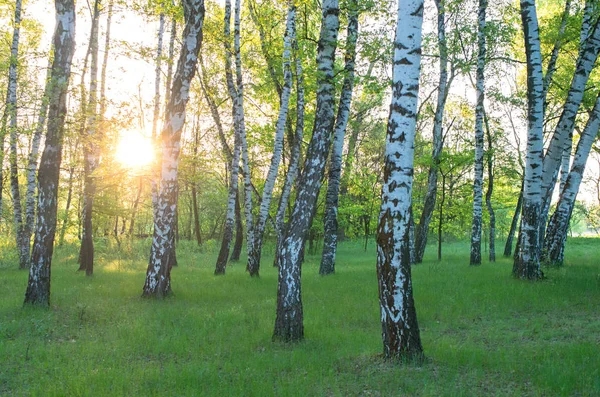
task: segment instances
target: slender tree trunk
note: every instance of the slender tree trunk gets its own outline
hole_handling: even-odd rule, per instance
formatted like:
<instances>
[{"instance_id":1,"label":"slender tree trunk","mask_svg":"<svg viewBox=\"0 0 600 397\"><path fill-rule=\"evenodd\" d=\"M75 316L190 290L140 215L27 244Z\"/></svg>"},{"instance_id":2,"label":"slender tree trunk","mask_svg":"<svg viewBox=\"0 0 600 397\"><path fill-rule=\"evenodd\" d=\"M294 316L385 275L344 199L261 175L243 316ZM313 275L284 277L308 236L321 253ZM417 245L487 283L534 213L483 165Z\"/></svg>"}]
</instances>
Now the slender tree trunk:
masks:
<instances>
[{"instance_id":1,"label":"slender tree trunk","mask_svg":"<svg viewBox=\"0 0 600 397\"><path fill-rule=\"evenodd\" d=\"M348 21L346 45L345 70L344 80L334 128L333 146L330 160L324 219L324 241L319 274L324 275L333 274L335 270L335 261L337 248L338 226L338 211L339 191L341 175L343 145L350 112L354 83L354 74L356 54L356 44L358 36L358 19L359 15L358 4L356 0L351 0L348 4Z\"/></svg>"},{"instance_id":2,"label":"slender tree trunk","mask_svg":"<svg viewBox=\"0 0 600 397\"><path fill-rule=\"evenodd\" d=\"M231 1L227 0L225 4L224 30L225 62L225 72L229 95L232 100L232 110L234 121L234 149L231 160L232 162L230 176L227 211L224 227L223 238L220 249L215 268L215 275L225 274L226 265L229 258L229 253L235 220L235 209L236 197L238 193L238 173L241 151L241 134L239 126L237 99L238 95L233 79L231 56L230 32L231 14ZM211 108L211 113L217 125L224 152L227 146L221 125L216 106L209 96L207 90L207 83L205 79L203 86L205 96ZM202 77L206 79L205 72Z\"/></svg>"},{"instance_id":3,"label":"slender tree trunk","mask_svg":"<svg viewBox=\"0 0 600 397\"><path fill-rule=\"evenodd\" d=\"M443 232L443 225L444 215L443 211L445 202L445 188L446 178L445 174L442 174L442 188L441 197L439 205L439 211L438 232L437 230L438 238L438 261L442 261L442 254Z\"/></svg>"},{"instance_id":4,"label":"slender tree trunk","mask_svg":"<svg viewBox=\"0 0 600 397\"><path fill-rule=\"evenodd\" d=\"M570 167L572 146L573 141L571 136L567 141L565 145L562 157L560 169L560 178L559 191L561 194L563 190L570 171Z\"/></svg>"},{"instance_id":5,"label":"slender tree trunk","mask_svg":"<svg viewBox=\"0 0 600 397\"><path fill-rule=\"evenodd\" d=\"M10 167L10 178L13 207L16 243L19 254L19 268L24 269L28 268L29 262L29 245L25 238L25 226L23 218L21 196L19 184L18 165L18 155L17 148L18 144L17 115L17 74L19 51L22 0L16 0L15 7L14 25L9 66L9 72L6 107L9 119L10 153L9 159Z\"/></svg>"},{"instance_id":6,"label":"slender tree trunk","mask_svg":"<svg viewBox=\"0 0 600 397\"><path fill-rule=\"evenodd\" d=\"M542 205L542 174L543 130L543 77L537 14L534 0L520 0L526 55L527 61L528 133L521 222L521 231L519 239L517 257L514 262L513 271L514 276L523 279L535 280L543 278L539 258L539 228Z\"/></svg>"},{"instance_id":7,"label":"slender tree trunk","mask_svg":"<svg viewBox=\"0 0 600 397\"><path fill-rule=\"evenodd\" d=\"M555 43L552 51L550 59L548 62L546 72L544 76L543 85L543 92L544 110L544 114L547 107L547 94L549 89L552 82L553 76L556 70L556 66L558 58L559 52L562 47L563 39L571 6L571 0L567 0L566 2L564 11L562 15L561 22L558 33L558 38Z\"/></svg>"},{"instance_id":8,"label":"slender tree trunk","mask_svg":"<svg viewBox=\"0 0 600 397\"><path fill-rule=\"evenodd\" d=\"M539 227L540 229L539 237L542 238L549 212L550 204L562 161L564 151L568 141L572 136L575 125L576 117L583 99L585 88L594 65L600 52L600 18L594 24L589 36L583 44L578 57L574 74L564 107L543 160L542 181L541 193L542 203Z\"/></svg>"},{"instance_id":9,"label":"slender tree trunk","mask_svg":"<svg viewBox=\"0 0 600 397\"><path fill-rule=\"evenodd\" d=\"M285 227L285 215L290 199L292 189L299 171L299 165L302 147L304 130L304 118L305 106L304 85L303 68L301 58L299 54L297 41L295 38L292 42L292 49L294 53L295 60L296 94L296 119L295 132L288 169L281 195L275 223L277 237L276 242L274 264L275 268L279 266L279 254L284 237Z\"/></svg>"},{"instance_id":10,"label":"slender tree trunk","mask_svg":"<svg viewBox=\"0 0 600 397\"><path fill-rule=\"evenodd\" d=\"M52 63L49 59L45 88L40 107L37 124L32 139L31 149L29 155L27 171L27 187L25 205L26 218L23 231L24 245L30 246L31 236L34 229L35 211L35 194L36 190L38 158L40 144L43 131L46 124L46 120L48 108L48 100L49 92L51 88L50 83L51 67Z\"/></svg>"},{"instance_id":11,"label":"slender tree trunk","mask_svg":"<svg viewBox=\"0 0 600 397\"><path fill-rule=\"evenodd\" d=\"M436 0L437 13L438 35L438 45L440 54L439 63L440 71L437 104L434 119L433 138L432 163L428 175L427 192L425 196L424 205L416 231L415 236L415 263L422 263L428 237L429 226L435 207L440 159L443 147L443 126L445 107L451 81L448 76L448 52L446 38L445 20L446 16L445 11L445 1L441 0Z\"/></svg>"},{"instance_id":12,"label":"slender tree trunk","mask_svg":"<svg viewBox=\"0 0 600 397\"><path fill-rule=\"evenodd\" d=\"M564 260L564 249L571 216L582 179L586 164L592 145L598 138L598 133L600 125L600 95L598 95L595 106L578 143L572 167L563 189L555 211L550 220L544 243L543 256L543 260L549 264L562 265Z\"/></svg>"},{"instance_id":13,"label":"slender tree trunk","mask_svg":"<svg viewBox=\"0 0 600 397\"><path fill-rule=\"evenodd\" d=\"M244 234L242 217L240 201L240 196L239 185L236 193L235 204L235 237L234 244L231 255L230 260L233 261L239 261L241 253L243 246L243 242Z\"/></svg>"},{"instance_id":14,"label":"slender tree trunk","mask_svg":"<svg viewBox=\"0 0 600 397\"><path fill-rule=\"evenodd\" d=\"M65 118L67 111L66 100L67 88L71 70L71 63L75 47L74 35L75 31L75 6L73 0L56 0L55 5L57 17L57 22L53 38L54 58L51 71L51 88L48 95L49 99L48 124L45 145L41 158L38 176L38 199L36 228L32 253L28 282L24 303L46 306L50 304L51 265L56 227L57 204L58 188Z\"/></svg>"},{"instance_id":15,"label":"slender tree trunk","mask_svg":"<svg viewBox=\"0 0 600 397\"><path fill-rule=\"evenodd\" d=\"M496 262L495 247L495 243L496 225L495 214L492 203L492 199L494 186L494 167L493 146L493 142L488 120L487 115L484 115L487 143L488 146L486 155L488 174L488 182L486 194L486 205L489 216L489 262Z\"/></svg>"},{"instance_id":16,"label":"slender tree trunk","mask_svg":"<svg viewBox=\"0 0 600 397\"><path fill-rule=\"evenodd\" d=\"M473 214L472 223L470 258L470 265L481 265L482 209L483 173L484 166L483 162L484 148L484 100L485 90L484 77L486 50L485 33L487 0L479 0L478 25L478 50L477 73L476 81L477 101L475 116L475 162Z\"/></svg>"},{"instance_id":17,"label":"slender tree trunk","mask_svg":"<svg viewBox=\"0 0 600 397\"><path fill-rule=\"evenodd\" d=\"M235 74L236 78L235 85L235 100L232 100L237 110L234 116L234 122L239 130L239 134L241 149L240 157L241 155L244 183L244 209L246 221L247 251L249 257L253 248L254 236L254 226L252 210L252 187L246 132L244 104L244 86L242 72L240 34L241 6L241 0L235 0L234 25L234 42L235 64Z\"/></svg>"},{"instance_id":18,"label":"slender tree trunk","mask_svg":"<svg viewBox=\"0 0 600 397\"><path fill-rule=\"evenodd\" d=\"M276 316L273 339L286 342L302 340L304 335L302 302L301 297L301 265L299 256L311 219L316 202L316 198L321 186L326 160L331 143L331 135L333 131L335 86L334 81L334 62L339 24L339 5L337 0L323 0L322 5L322 19L317 58L317 65L319 72L317 76L317 100L313 133L308 149L296 199L284 240L277 255L279 255L279 269Z\"/></svg>"},{"instance_id":19,"label":"slender tree trunk","mask_svg":"<svg viewBox=\"0 0 600 397\"><path fill-rule=\"evenodd\" d=\"M254 228L254 240L249 251L247 266L250 276L259 276L260 263L264 234L267 220L269 213L273 190L275 185L283 151L283 143L292 86L291 55L291 43L295 39L296 7L292 1L289 6L286 25L286 32L284 38L283 63L284 75L284 82L281 96L279 113L275 131L274 148L269 169L263 190L259 213L256 224Z\"/></svg>"},{"instance_id":20,"label":"slender tree trunk","mask_svg":"<svg viewBox=\"0 0 600 397\"><path fill-rule=\"evenodd\" d=\"M204 18L204 0L185 0L183 4L185 24L182 40L182 47L175 74L165 117L164 127L161 134L162 146L162 166L157 209L155 215L153 239L145 283L142 296L161 298L171 294L171 284L170 273L173 262L174 248L175 215L177 204L177 182L181 132L184 124L186 107L189 96L190 85L195 74L198 56L202 41L202 30Z\"/></svg>"},{"instance_id":21,"label":"slender tree trunk","mask_svg":"<svg viewBox=\"0 0 600 397\"><path fill-rule=\"evenodd\" d=\"M398 0L398 17L394 47L394 56L392 86L392 98L387 130L382 199L377 235L377 268L384 357L388 359L420 358L423 353L413 296L410 261L409 224L414 167L414 142L416 130L417 107L421 58L421 42L423 15L423 0Z\"/></svg>"},{"instance_id":22,"label":"slender tree trunk","mask_svg":"<svg viewBox=\"0 0 600 397\"><path fill-rule=\"evenodd\" d=\"M99 160L98 131L98 104L97 95L98 73L98 63L99 19L101 0L95 0L94 7L92 25L92 30L90 38L91 57L90 72L90 84L89 97L87 109L87 128L83 139L84 149L84 198L83 221L83 232L80 253L80 270L85 269L87 276L93 276L94 255L93 232L93 223L92 219L93 211L93 206L96 190L96 180L93 174L98 166Z\"/></svg>"},{"instance_id":23,"label":"slender tree trunk","mask_svg":"<svg viewBox=\"0 0 600 397\"><path fill-rule=\"evenodd\" d=\"M65 213L62 222L61 230L60 232L58 245L61 246L63 245L67 227L69 222L69 212L71 204L72 199L73 185L75 166L71 165L69 169L69 177L67 185L68 185L67 192L67 199L65 207Z\"/></svg>"},{"instance_id":24,"label":"slender tree trunk","mask_svg":"<svg viewBox=\"0 0 600 397\"><path fill-rule=\"evenodd\" d=\"M504 251L504 256L509 258L512 254L512 249L513 241L521 212L522 205L523 199L523 187L522 185L519 195L517 203L507 238Z\"/></svg>"},{"instance_id":25,"label":"slender tree trunk","mask_svg":"<svg viewBox=\"0 0 600 397\"><path fill-rule=\"evenodd\" d=\"M136 197L133 204L131 212L131 217L129 229L129 234L132 238L134 234L135 221L143 189L143 181L141 177L140 176L137 192Z\"/></svg>"},{"instance_id":26,"label":"slender tree trunk","mask_svg":"<svg viewBox=\"0 0 600 397\"><path fill-rule=\"evenodd\" d=\"M3 219L3 201L4 175L4 171L3 167L5 155L4 147L7 128L8 117L8 113L5 107L2 117L0 121L0 223Z\"/></svg>"}]
</instances>

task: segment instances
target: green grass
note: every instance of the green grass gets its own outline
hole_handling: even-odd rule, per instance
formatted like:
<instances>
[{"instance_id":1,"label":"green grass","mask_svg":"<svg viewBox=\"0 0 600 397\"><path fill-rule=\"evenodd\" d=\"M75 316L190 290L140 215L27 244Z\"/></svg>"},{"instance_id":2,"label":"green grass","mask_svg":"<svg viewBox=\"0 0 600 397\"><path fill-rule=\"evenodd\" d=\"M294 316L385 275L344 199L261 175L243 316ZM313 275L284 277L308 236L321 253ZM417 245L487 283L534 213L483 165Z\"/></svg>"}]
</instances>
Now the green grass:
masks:
<instances>
[{"instance_id":1,"label":"green grass","mask_svg":"<svg viewBox=\"0 0 600 397\"><path fill-rule=\"evenodd\" d=\"M424 264L413 267L415 297L426 359L423 365L389 363L380 359L381 345L374 252L363 253L359 243L341 245L335 276L318 277L319 256L308 256L303 268L303 295L305 314L305 342L290 346L271 342L275 311L277 273L271 266L272 248L267 248L260 279L249 279L241 262L230 266L225 277L212 276L215 254L199 252L192 244L182 243L178 251L179 267L173 270L172 279L175 296L162 302L140 299L148 250L148 242L118 251L111 242L98 241L96 275L91 279L76 271L76 245L57 250L52 276L52 305L50 311L21 306L28 274L16 269L5 245L0 260L0 395L78 396L159 395L341 395L422 395L427 396L548 395L600 395L600 254L598 240L570 240L565 268L544 270L549 278L536 284L512 279L510 261L504 259L475 268L468 266L468 246L459 243L445 246L445 259L440 263L434 260L432 246Z\"/></svg>"}]
</instances>

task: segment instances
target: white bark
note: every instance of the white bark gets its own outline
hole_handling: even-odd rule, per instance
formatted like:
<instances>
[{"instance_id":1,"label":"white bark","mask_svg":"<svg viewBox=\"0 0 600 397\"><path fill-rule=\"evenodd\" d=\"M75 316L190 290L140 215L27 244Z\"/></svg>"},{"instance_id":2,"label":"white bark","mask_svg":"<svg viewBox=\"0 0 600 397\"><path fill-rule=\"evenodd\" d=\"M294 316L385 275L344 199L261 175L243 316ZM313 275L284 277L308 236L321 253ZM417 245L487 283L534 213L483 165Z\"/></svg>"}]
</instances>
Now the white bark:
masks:
<instances>
[{"instance_id":1,"label":"white bark","mask_svg":"<svg viewBox=\"0 0 600 397\"><path fill-rule=\"evenodd\" d=\"M348 6L349 10L346 46L345 69L345 75L335 124L328 179L328 185L324 218L324 239L322 255L319 273L323 275L334 273L335 269L335 261L337 246L338 222L338 199L340 184L343 145L351 107L354 84L354 75L356 52L356 45L358 37L358 5L356 1L349 1Z\"/></svg>"},{"instance_id":2,"label":"white bark","mask_svg":"<svg viewBox=\"0 0 600 397\"><path fill-rule=\"evenodd\" d=\"M163 297L171 293L171 283L170 274L174 250L174 221L176 216L177 196L177 182L181 133L184 125L186 108L189 97L190 85L195 74L198 55L202 41L202 32L204 17L204 0L185 0L183 6L186 23L182 39L182 47L175 74L165 117L165 122L161 133L162 147L162 160L161 175L157 207L155 214L153 239L143 293L144 297Z\"/></svg>"},{"instance_id":3,"label":"white bark","mask_svg":"<svg viewBox=\"0 0 600 397\"><path fill-rule=\"evenodd\" d=\"M482 209L483 189L483 176L484 132L483 128L484 116L484 99L485 93L484 74L485 68L486 46L485 33L487 0L479 0L478 21L478 52L476 84L477 99L475 115L475 153L474 180L473 189L474 193L470 256L470 265L481 265L481 260Z\"/></svg>"},{"instance_id":4,"label":"white bark","mask_svg":"<svg viewBox=\"0 0 600 397\"><path fill-rule=\"evenodd\" d=\"M292 47L294 52L296 69L295 71L296 83L296 117L295 134L287 173L282 191L276 218L276 228L277 236L275 260L274 265L278 266L278 253L284 237L284 232L285 216L291 193L294 184L298 173L304 132L304 117L305 107L304 84L303 70L302 61L298 51L298 45L297 40L292 40Z\"/></svg>"},{"instance_id":5,"label":"white bark","mask_svg":"<svg viewBox=\"0 0 600 397\"><path fill-rule=\"evenodd\" d=\"M48 122L45 147L41 158L38 179L38 198L36 227L27 287L25 298L25 304L36 304L46 306L50 305L50 284L51 266L56 228L56 221L58 188L65 118L67 112L66 99L72 59L75 47L75 6L73 0L56 0L56 26L53 38L54 59L51 70L51 81L48 96L49 101Z\"/></svg>"},{"instance_id":6,"label":"white bark","mask_svg":"<svg viewBox=\"0 0 600 397\"><path fill-rule=\"evenodd\" d=\"M520 0L521 12L527 60L528 106L528 128L526 158L526 164L524 172L524 184L520 239L513 268L513 276L524 279L540 279L543 275L540 268L539 255L539 224L542 201L542 172L543 132L543 77L537 14L534 0Z\"/></svg>"},{"instance_id":7,"label":"white bark","mask_svg":"<svg viewBox=\"0 0 600 397\"><path fill-rule=\"evenodd\" d=\"M571 216L582 180L589 154L593 144L598 139L598 135L600 124L600 94L596 100L596 104L581 136L575 154L570 172L566 180L554 213L549 223L544 243L544 251L543 249L544 260L552 264L562 265L564 258L564 248Z\"/></svg>"},{"instance_id":8,"label":"white bark","mask_svg":"<svg viewBox=\"0 0 600 397\"><path fill-rule=\"evenodd\" d=\"M284 37L283 62L284 79L280 103L280 108L275 130L274 150L263 191L259 214L254 231L254 241L249 251L247 268L251 276L258 276L259 272L262 247L263 237L271 203L273 190L275 185L283 150L283 143L291 93L292 84L291 57L291 44L295 39L295 29L296 7L291 0L289 7L286 24L286 33Z\"/></svg>"},{"instance_id":9,"label":"white bark","mask_svg":"<svg viewBox=\"0 0 600 397\"><path fill-rule=\"evenodd\" d=\"M22 269L27 268L29 264L29 245L25 238L25 225L23 220L21 196L20 191L18 175L18 157L17 148L18 144L17 105L17 75L19 51L20 29L22 4L22 0L16 0L15 5L14 24L9 67L6 109L8 113L9 121L10 151L10 177L16 242L19 255L19 267Z\"/></svg>"},{"instance_id":10,"label":"white bark","mask_svg":"<svg viewBox=\"0 0 600 397\"><path fill-rule=\"evenodd\" d=\"M317 67L319 71L317 75L317 100L313 133L308 149L296 199L284 240L277 255L279 255L279 268L276 318L273 339L289 342L303 339L303 315L300 274L301 270L300 253L306 233L308 229L315 206L316 196L320 189L327 155L331 144L331 135L333 130L334 108L334 63L339 23L339 5L337 0L323 0L322 5L322 19L317 58Z\"/></svg>"},{"instance_id":11,"label":"white bark","mask_svg":"<svg viewBox=\"0 0 600 397\"><path fill-rule=\"evenodd\" d=\"M392 96L387 131L382 198L377 235L377 268L384 357L389 358L413 357L422 355L422 348L413 297L410 261L410 210L412 202L412 190L414 167L414 144L416 125L421 56L421 45L423 14L423 0L399 0L398 5L398 17L394 47L394 54Z\"/></svg>"},{"instance_id":12,"label":"white bark","mask_svg":"<svg viewBox=\"0 0 600 397\"><path fill-rule=\"evenodd\" d=\"M584 49L580 51L575 71L563 110L543 160L542 189L542 211L540 219L540 227L543 232L550 204L562 160L563 154L568 140L572 135L574 129L576 117L580 107L584 94L585 88L594 65L600 52L600 20L598 20L591 29L591 32L585 42Z\"/></svg>"}]
</instances>

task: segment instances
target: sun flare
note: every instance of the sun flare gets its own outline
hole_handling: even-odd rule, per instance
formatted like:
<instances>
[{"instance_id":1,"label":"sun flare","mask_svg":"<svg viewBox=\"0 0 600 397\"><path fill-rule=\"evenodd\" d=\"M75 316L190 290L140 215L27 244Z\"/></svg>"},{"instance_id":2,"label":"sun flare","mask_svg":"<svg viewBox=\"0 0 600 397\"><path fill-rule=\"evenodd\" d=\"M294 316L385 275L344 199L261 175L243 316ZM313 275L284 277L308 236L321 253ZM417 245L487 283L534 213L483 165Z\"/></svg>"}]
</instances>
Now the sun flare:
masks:
<instances>
[{"instance_id":1,"label":"sun flare","mask_svg":"<svg viewBox=\"0 0 600 397\"><path fill-rule=\"evenodd\" d=\"M137 132L128 131L121 134L119 142L117 146L115 156L118 162L128 168L141 168L151 163L154 158L154 150L150 139Z\"/></svg>"}]
</instances>

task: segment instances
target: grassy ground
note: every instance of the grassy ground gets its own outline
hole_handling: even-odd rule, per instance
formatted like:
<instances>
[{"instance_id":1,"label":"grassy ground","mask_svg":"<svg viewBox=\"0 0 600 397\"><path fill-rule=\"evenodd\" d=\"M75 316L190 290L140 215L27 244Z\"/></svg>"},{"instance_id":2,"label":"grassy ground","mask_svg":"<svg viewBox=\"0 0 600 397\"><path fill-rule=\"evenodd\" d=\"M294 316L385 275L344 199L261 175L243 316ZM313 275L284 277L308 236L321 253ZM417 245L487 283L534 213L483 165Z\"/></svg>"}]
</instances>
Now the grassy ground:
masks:
<instances>
[{"instance_id":1,"label":"grassy ground","mask_svg":"<svg viewBox=\"0 0 600 397\"><path fill-rule=\"evenodd\" d=\"M241 262L230 266L225 277L212 276L215 254L201 252L183 243L178 253L180 266L172 271L174 297L162 302L139 299L144 279L147 246L128 247L120 254L110 242L98 242L96 275L91 279L76 271L76 246L58 249L52 272L52 306L50 310L21 307L28 274L15 269L3 246L4 259L0 259L0 395L90 395L107 396L130 395L422 395L427 396L486 395L600 395L600 261L599 240L570 240L565 268L545 270L549 279L535 284L511 279L508 259L474 268L468 266L468 250L465 244L448 245L441 263L430 257L413 271L416 304L427 361L422 365L385 363L380 358L381 344L374 254L349 243L341 246L335 276L318 277L318 256L308 256L303 269L303 291L306 341L290 346L270 342L275 313L276 271L270 266L273 254L265 256L260 279L249 279Z\"/></svg>"}]
</instances>

